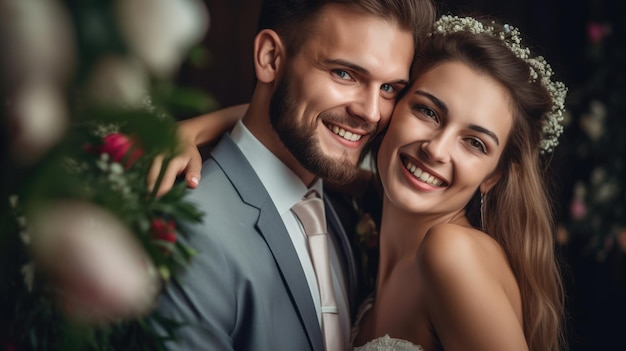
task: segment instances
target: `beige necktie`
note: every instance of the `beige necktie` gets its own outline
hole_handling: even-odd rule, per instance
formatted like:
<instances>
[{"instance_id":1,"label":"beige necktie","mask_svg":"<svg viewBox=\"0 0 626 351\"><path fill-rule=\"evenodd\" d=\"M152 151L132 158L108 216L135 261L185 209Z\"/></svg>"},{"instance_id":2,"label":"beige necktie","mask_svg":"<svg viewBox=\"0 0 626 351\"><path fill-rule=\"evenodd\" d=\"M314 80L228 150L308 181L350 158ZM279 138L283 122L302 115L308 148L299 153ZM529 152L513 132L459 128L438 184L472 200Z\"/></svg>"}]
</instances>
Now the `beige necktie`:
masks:
<instances>
[{"instance_id":1,"label":"beige necktie","mask_svg":"<svg viewBox=\"0 0 626 351\"><path fill-rule=\"evenodd\" d=\"M330 263L328 251L327 233L323 202L318 193L314 191L309 191L302 200L291 208L301 222L307 236L309 245L309 253L312 259L318 283L321 303L322 321L322 330L324 335L325 347L327 351L343 351L344 346L343 337L340 326L337 304L335 298L330 269Z\"/></svg>"}]
</instances>

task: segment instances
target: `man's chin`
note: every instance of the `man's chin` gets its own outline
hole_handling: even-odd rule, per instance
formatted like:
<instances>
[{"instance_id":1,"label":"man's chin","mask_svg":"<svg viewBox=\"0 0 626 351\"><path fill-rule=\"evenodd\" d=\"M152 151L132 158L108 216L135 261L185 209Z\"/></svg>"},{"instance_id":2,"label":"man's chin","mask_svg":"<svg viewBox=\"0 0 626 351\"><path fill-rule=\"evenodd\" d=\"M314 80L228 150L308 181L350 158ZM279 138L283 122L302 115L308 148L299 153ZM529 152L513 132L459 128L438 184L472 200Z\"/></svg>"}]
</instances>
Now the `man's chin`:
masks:
<instances>
[{"instance_id":1,"label":"man's chin","mask_svg":"<svg viewBox=\"0 0 626 351\"><path fill-rule=\"evenodd\" d=\"M325 158L324 160L320 160L309 165L308 169L313 173L317 175L324 180L339 184L347 184L354 180L358 174L358 169L357 160L343 158L335 159L331 159Z\"/></svg>"}]
</instances>

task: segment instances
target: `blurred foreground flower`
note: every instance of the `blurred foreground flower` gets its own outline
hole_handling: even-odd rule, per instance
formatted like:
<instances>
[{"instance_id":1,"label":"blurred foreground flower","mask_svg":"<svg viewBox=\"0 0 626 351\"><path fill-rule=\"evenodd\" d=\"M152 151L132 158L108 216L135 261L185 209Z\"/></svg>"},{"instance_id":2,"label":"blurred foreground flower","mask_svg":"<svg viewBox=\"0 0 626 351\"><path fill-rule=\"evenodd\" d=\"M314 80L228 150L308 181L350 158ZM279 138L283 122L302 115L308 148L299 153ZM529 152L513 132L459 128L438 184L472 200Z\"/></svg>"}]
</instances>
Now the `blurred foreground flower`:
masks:
<instances>
[{"instance_id":1,"label":"blurred foreground flower","mask_svg":"<svg viewBox=\"0 0 626 351\"><path fill-rule=\"evenodd\" d=\"M160 78L170 78L182 61L186 52L203 37L209 26L209 18L204 3L198 0L183 0L179 1L165 0L136 0L132 1L118 0L116 6L121 28L132 49L153 73Z\"/></svg>"},{"instance_id":2,"label":"blurred foreground flower","mask_svg":"<svg viewBox=\"0 0 626 351\"><path fill-rule=\"evenodd\" d=\"M156 271L149 258L130 230L115 216L106 210L87 201L66 201L53 202L39 208L33 217L31 240L35 260L43 271L49 273L62 308L70 318L86 323L95 324L109 323L118 319L138 317L146 313L153 304L160 285Z\"/></svg>"},{"instance_id":3,"label":"blurred foreground flower","mask_svg":"<svg viewBox=\"0 0 626 351\"><path fill-rule=\"evenodd\" d=\"M64 135L68 122L68 112L65 105L64 91L70 79L70 74L74 68L75 40L66 9L57 0L39 1L0 0L0 75L3 79L0 83L0 87L4 88L9 100L8 122L11 126L12 150L17 160L23 163L31 163L40 157Z\"/></svg>"}]
</instances>

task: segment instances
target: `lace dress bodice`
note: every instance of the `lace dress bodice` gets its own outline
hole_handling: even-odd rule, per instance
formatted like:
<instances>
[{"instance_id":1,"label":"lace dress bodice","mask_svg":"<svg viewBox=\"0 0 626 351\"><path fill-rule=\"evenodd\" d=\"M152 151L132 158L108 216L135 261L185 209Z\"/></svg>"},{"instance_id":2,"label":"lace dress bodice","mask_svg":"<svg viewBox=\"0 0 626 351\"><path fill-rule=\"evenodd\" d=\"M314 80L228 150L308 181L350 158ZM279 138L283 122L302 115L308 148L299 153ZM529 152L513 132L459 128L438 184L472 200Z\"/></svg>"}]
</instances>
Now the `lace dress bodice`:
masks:
<instances>
[{"instance_id":1,"label":"lace dress bodice","mask_svg":"<svg viewBox=\"0 0 626 351\"><path fill-rule=\"evenodd\" d=\"M354 348L354 351L425 351L421 346L417 345L405 340L400 339L392 338L388 335L377 338L369 342L362 346Z\"/></svg>"},{"instance_id":2,"label":"lace dress bodice","mask_svg":"<svg viewBox=\"0 0 626 351\"><path fill-rule=\"evenodd\" d=\"M389 335L385 335L385 336L377 338L368 342L364 346L355 347L353 351L425 351L422 347L405 340L390 337ZM355 338L359 331L360 322L367 311L372 308L374 301L374 296L370 295L363 303L360 308L357 317L355 325L352 331L351 343L353 344Z\"/></svg>"}]
</instances>

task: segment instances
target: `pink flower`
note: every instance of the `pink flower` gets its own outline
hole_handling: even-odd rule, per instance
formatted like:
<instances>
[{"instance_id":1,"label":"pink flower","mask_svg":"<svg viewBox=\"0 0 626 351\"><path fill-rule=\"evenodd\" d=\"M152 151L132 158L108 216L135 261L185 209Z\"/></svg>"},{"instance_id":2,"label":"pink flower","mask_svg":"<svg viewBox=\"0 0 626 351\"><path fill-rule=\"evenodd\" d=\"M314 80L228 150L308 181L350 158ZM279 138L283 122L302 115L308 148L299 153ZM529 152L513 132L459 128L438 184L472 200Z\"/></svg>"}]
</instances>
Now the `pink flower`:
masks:
<instances>
[{"instance_id":1,"label":"pink flower","mask_svg":"<svg viewBox=\"0 0 626 351\"><path fill-rule=\"evenodd\" d=\"M98 151L108 154L113 162L121 162L125 160L124 167L128 168L144 154L144 151L136 146L134 141L126 135L119 133L114 133L108 135L103 138L103 144Z\"/></svg>"},{"instance_id":2,"label":"pink flower","mask_svg":"<svg viewBox=\"0 0 626 351\"><path fill-rule=\"evenodd\" d=\"M607 35L611 33L611 27L608 25L595 22L590 22L587 27L589 41L593 44L599 44Z\"/></svg>"},{"instance_id":3,"label":"pink flower","mask_svg":"<svg viewBox=\"0 0 626 351\"><path fill-rule=\"evenodd\" d=\"M579 220L583 219L586 215L587 213L587 209L585 204L583 200L579 198L574 198L570 206L570 213L573 219L575 220Z\"/></svg>"}]
</instances>

